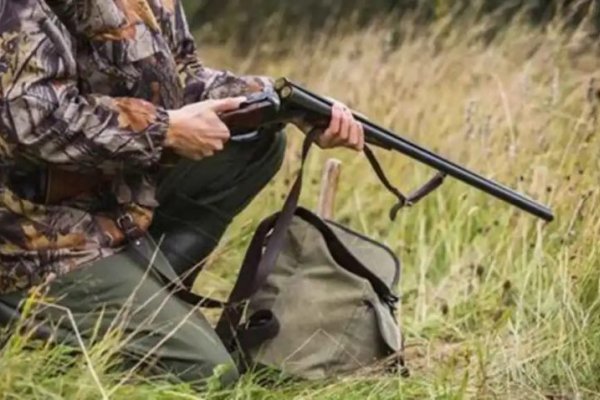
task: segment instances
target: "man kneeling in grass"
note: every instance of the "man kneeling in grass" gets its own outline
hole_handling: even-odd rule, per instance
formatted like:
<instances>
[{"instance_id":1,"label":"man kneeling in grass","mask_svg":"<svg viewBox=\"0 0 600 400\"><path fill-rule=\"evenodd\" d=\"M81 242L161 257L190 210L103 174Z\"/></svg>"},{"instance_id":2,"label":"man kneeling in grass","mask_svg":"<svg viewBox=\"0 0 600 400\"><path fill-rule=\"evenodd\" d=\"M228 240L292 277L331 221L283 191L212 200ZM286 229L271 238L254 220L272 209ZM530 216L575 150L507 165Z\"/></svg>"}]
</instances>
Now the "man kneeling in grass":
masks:
<instances>
[{"instance_id":1,"label":"man kneeling in grass","mask_svg":"<svg viewBox=\"0 0 600 400\"><path fill-rule=\"evenodd\" d=\"M219 118L219 113L237 109L247 93L268 88L272 81L259 77L240 77L224 71L210 69L200 64L181 4L175 0L0 0L0 277L0 305L16 312L32 286L47 284L48 296L71 311L84 339L116 328L123 336L120 352L129 366L143 366L151 374L171 373L186 381L197 381L212 374L215 365L232 364L232 359L200 312L165 289L164 276L189 287L196 274L190 269L209 255L232 220L271 179L281 165L285 144L282 132L262 132L254 142L228 143L229 131ZM364 144L363 131L345 106L336 103L330 126L317 141L322 148L345 146L360 150ZM46 322L59 342L75 344L74 327L56 307L40 309L34 317ZM233 367L223 378L226 383L236 380L238 373Z\"/></svg>"}]
</instances>

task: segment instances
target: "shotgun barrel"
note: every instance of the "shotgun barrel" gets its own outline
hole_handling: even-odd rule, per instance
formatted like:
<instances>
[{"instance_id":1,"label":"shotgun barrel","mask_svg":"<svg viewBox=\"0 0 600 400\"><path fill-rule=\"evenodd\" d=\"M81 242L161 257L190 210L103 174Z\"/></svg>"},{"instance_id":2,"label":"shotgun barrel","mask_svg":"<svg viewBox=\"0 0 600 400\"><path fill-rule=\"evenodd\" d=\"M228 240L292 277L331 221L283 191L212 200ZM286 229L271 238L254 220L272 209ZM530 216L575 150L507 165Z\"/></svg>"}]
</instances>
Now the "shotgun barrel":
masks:
<instances>
[{"instance_id":1,"label":"shotgun barrel","mask_svg":"<svg viewBox=\"0 0 600 400\"><path fill-rule=\"evenodd\" d=\"M382 127L375 124L358 114L354 114L356 120L363 124L366 142L385 149L399 152L426 165L455 178L467 184L549 222L555 219L552 210L546 206L539 203L514 190L482 176L438 155ZM282 77L276 83L275 87L281 100L281 106L291 111L308 111L323 117L329 118L331 114L332 101L310 91Z\"/></svg>"}]
</instances>

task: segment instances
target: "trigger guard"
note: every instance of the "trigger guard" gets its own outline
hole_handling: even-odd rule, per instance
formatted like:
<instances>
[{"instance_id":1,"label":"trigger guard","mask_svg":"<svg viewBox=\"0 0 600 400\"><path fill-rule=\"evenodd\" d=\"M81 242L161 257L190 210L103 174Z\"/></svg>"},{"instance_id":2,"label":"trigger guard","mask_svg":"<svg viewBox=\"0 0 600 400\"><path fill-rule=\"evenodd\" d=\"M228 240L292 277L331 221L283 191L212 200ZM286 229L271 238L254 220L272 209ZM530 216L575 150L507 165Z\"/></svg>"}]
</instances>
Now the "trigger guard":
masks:
<instances>
[{"instance_id":1,"label":"trigger guard","mask_svg":"<svg viewBox=\"0 0 600 400\"><path fill-rule=\"evenodd\" d=\"M229 141L231 142L240 143L250 142L258 140L259 132L258 130L245 134L232 136Z\"/></svg>"}]
</instances>

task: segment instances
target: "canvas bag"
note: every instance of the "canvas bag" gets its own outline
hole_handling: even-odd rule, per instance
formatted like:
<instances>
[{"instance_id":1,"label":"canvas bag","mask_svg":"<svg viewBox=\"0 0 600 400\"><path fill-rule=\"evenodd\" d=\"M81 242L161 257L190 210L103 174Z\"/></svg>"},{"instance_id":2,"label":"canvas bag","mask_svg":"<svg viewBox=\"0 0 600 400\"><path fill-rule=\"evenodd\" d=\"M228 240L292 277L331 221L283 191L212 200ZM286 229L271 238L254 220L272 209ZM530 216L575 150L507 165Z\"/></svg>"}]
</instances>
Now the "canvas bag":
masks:
<instances>
[{"instance_id":1,"label":"canvas bag","mask_svg":"<svg viewBox=\"0 0 600 400\"><path fill-rule=\"evenodd\" d=\"M278 369L289 375L309 379L320 379L350 373L386 360L385 369L402 367L402 341L396 317L398 298L396 290L400 276L400 262L387 248L340 226L323 221L306 209L298 208L286 233L283 247L272 272L267 276L266 280L250 298L245 311L248 323L238 327L236 331L237 346L241 347L249 365L263 365Z\"/></svg>"},{"instance_id":2,"label":"canvas bag","mask_svg":"<svg viewBox=\"0 0 600 400\"><path fill-rule=\"evenodd\" d=\"M265 366L283 371L286 375L308 379L321 379L355 372L364 368L379 364L390 370L406 372L403 361L403 341L397 319L398 295L397 291L401 273L399 260L386 246L333 222L323 220L308 210L297 206L301 189L304 162L314 139L311 133L304 142L301 169L281 212L271 216L262 222L256 231L242 265L239 276L216 329L224 344L241 359L241 369ZM365 154L383 184L398 197L399 203L392 211L392 218L402 206L416 202L441 185L445 176L437 176L408 198L389 183L373 154L367 147Z\"/></svg>"}]
</instances>

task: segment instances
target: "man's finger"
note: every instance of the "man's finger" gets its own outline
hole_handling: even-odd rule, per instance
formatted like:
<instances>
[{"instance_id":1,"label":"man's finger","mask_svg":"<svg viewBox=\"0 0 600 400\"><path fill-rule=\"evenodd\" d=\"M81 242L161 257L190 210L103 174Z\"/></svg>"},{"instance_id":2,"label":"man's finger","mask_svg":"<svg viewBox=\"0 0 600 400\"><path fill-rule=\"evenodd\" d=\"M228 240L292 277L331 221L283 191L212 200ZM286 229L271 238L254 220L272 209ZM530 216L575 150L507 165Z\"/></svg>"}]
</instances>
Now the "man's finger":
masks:
<instances>
[{"instance_id":1,"label":"man's finger","mask_svg":"<svg viewBox=\"0 0 600 400\"><path fill-rule=\"evenodd\" d=\"M218 134L216 136L217 140L218 139L222 142L226 142L230 139L231 135L231 132L224 124L222 128L218 130Z\"/></svg>"},{"instance_id":2,"label":"man's finger","mask_svg":"<svg viewBox=\"0 0 600 400\"><path fill-rule=\"evenodd\" d=\"M214 155L214 151L209 149L204 149L202 152L202 157L200 158L206 158L210 157Z\"/></svg>"},{"instance_id":3,"label":"man's finger","mask_svg":"<svg viewBox=\"0 0 600 400\"><path fill-rule=\"evenodd\" d=\"M331 129L327 129L319 136L318 141L323 148L327 148L331 146L335 137L334 133Z\"/></svg>"},{"instance_id":4,"label":"man's finger","mask_svg":"<svg viewBox=\"0 0 600 400\"><path fill-rule=\"evenodd\" d=\"M357 149L360 141L360 133L359 124L355 122L353 122L350 127L350 132L348 142L349 147L355 149Z\"/></svg>"},{"instance_id":5,"label":"man's finger","mask_svg":"<svg viewBox=\"0 0 600 400\"><path fill-rule=\"evenodd\" d=\"M364 150L365 143L365 139L364 128L362 124L361 123L357 123L359 132L359 142L357 148L357 150L362 151Z\"/></svg>"},{"instance_id":6,"label":"man's finger","mask_svg":"<svg viewBox=\"0 0 600 400\"><path fill-rule=\"evenodd\" d=\"M224 149L224 141L220 140L216 140L212 142L211 146L214 151L220 151Z\"/></svg>"},{"instance_id":7,"label":"man's finger","mask_svg":"<svg viewBox=\"0 0 600 400\"><path fill-rule=\"evenodd\" d=\"M243 97L228 98L216 100L213 100L208 103L208 107L216 113L220 113L224 112L237 110L244 101L246 101L246 97L241 96Z\"/></svg>"},{"instance_id":8,"label":"man's finger","mask_svg":"<svg viewBox=\"0 0 600 400\"><path fill-rule=\"evenodd\" d=\"M209 136L218 140L225 141L229 140L231 134L229 129L216 115L211 118L211 124L214 128L211 131Z\"/></svg>"},{"instance_id":9,"label":"man's finger","mask_svg":"<svg viewBox=\"0 0 600 400\"><path fill-rule=\"evenodd\" d=\"M349 110L343 109L342 112L342 116L341 120L340 129L338 133L339 137L346 143L350 138L352 126L353 118Z\"/></svg>"},{"instance_id":10,"label":"man's finger","mask_svg":"<svg viewBox=\"0 0 600 400\"><path fill-rule=\"evenodd\" d=\"M340 106L336 104L332 107L332 114L330 124L328 129L326 130L333 134L337 134L340 130L343 116L343 112Z\"/></svg>"}]
</instances>

